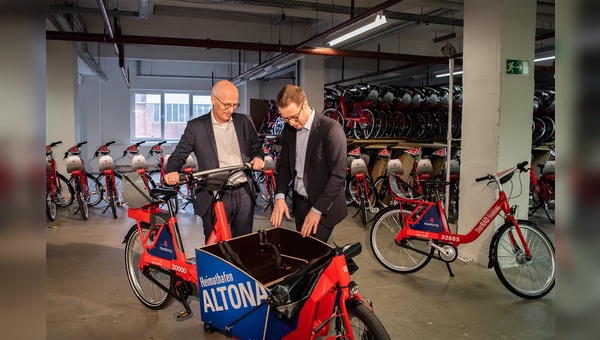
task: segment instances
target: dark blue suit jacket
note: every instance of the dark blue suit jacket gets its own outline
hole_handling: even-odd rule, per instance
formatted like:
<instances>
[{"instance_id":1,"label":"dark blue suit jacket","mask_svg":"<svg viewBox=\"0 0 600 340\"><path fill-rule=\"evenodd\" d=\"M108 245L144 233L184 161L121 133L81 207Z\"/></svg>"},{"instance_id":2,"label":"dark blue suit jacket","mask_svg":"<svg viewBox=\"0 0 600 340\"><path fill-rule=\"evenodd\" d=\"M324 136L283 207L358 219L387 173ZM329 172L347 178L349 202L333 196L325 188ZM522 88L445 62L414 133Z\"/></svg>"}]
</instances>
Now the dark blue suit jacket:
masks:
<instances>
[{"instance_id":1,"label":"dark blue suit jacket","mask_svg":"<svg viewBox=\"0 0 600 340\"><path fill-rule=\"evenodd\" d=\"M167 174L174 171L180 171L190 153L194 152L198 162L198 167L200 171L218 168L219 164L217 153L217 148L211 119L212 111L209 113L189 121L183 134L175 149L169 158L166 170ZM249 162L256 157L263 159L264 155L256 130L249 116L244 114L234 113L232 118L240 148L243 163ZM201 190L197 195L194 207L196 213L200 216L204 216L212 200L212 194L205 190ZM251 186L246 188L251 196Z\"/></svg>"},{"instance_id":2,"label":"dark blue suit jacket","mask_svg":"<svg viewBox=\"0 0 600 340\"><path fill-rule=\"evenodd\" d=\"M346 138L342 126L337 122L327 117L315 112L315 116L308 140L304 174L304 182L310 204L322 213L321 222L326 228L332 228L347 216L347 210L344 189L344 184L346 176L346 159L347 147ZM288 183L295 178L295 162L297 130L286 123L281 137L282 148L278 165L277 192L287 194Z\"/></svg>"}]
</instances>

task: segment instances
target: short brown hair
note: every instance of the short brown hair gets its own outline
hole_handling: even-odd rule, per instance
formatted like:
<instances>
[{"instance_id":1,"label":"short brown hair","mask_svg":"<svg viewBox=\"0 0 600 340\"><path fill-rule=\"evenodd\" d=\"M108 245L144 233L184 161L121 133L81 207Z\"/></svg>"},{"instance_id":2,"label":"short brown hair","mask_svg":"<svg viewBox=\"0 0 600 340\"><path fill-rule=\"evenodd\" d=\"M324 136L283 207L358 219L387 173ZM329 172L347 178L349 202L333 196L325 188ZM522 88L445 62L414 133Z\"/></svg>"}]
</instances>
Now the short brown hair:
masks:
<instances>
[{"instance_id":1,"label":"short brown hair","mask_svg":"<svg viewBox=\"0 0 600 340\"><path fill-rule=\"evenodd\" d=\"M277 96L277 106L282 108L286 107L292 103L299 105L303 104L304 100L306 100L306 96L303 90L299 86L288 84L281 89Z\"/></svg>"}]
</instances>

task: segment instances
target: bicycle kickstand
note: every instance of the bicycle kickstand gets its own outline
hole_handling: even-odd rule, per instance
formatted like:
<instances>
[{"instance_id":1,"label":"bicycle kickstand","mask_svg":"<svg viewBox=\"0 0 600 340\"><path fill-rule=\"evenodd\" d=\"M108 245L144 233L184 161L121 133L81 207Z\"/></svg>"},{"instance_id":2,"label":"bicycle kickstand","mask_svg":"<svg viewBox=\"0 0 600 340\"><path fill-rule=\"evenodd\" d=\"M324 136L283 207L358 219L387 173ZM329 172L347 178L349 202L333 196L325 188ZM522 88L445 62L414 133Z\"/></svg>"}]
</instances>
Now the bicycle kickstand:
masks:
<instances>
[{"instance_id":1,"label":"bicycle kickstand","mask_svg":"<svg viewBox=\"0 0 600 340\"><path fill-rule=\"evenodd\" d=\"M454 277L455 276L452 271L450 265L450 263L446 262L445 261L446 265L446 266L451 277Z\"/></svg>"}]
</instances>

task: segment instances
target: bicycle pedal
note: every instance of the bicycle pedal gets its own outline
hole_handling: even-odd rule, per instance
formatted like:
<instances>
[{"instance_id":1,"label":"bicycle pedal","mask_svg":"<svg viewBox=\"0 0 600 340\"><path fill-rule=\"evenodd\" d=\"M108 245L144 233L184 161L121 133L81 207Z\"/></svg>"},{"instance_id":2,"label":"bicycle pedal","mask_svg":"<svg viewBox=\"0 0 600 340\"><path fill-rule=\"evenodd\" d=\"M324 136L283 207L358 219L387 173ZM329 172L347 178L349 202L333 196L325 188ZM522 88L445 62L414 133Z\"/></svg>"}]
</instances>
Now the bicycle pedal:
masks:
<instances>
[{"instance_id":1,"label":"bicycle pedal","mask_svg":"<svg viewBox=\"0 0 600 340\"><path fill-rule=\"evenodd\" d=\"M466 264L468 264L472 262L474 260L470 259L467 259L460 256L457 256L458 259L462 261Z\"/></svg>"},{"instance_id":2,"label":"bicycle pedal","mask_svg":"<svg viewBox=\"0 0 600 340\"><path fill-rule=\"evenodd\" d=\"M377 207L373 207L370 209L371 213L376 214L379 212L379 208Z\"/></svg>"},{"instance_id":3,"label":"bicycle pedal","mask_svg":"<svg viewBox=\"0 0 600 340\"><path fill-rule=\"evenodd\" d=\"M182 320L189 317L193 315L193 313L182 310L184 311L181 311L173 314L177 320Z\"/></svg>"}]
</instances>

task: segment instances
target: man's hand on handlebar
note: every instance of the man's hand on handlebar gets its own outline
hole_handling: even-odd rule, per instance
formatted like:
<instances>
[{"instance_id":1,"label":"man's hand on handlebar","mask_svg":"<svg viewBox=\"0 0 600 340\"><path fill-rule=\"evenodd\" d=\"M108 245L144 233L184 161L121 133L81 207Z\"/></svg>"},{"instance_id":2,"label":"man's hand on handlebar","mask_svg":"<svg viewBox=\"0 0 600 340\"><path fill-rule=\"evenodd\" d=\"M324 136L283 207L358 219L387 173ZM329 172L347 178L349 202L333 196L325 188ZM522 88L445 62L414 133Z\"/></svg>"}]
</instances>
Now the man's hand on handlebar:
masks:
<instances>
[{"instance_id":1,"label":"man's hand on handlebar","mask_svg":"<svg viewBox=\"0 0 600 340\"><path fill-rule=\"evenodd\" d=\"M175 185L179 183L180 177L179 173L175 171L165 174L164 178L164 182L169 185Z\"/></svg>"},{"instance_id":2,"label":"man's hand on handlebar","mask_svg":"<svg viewBox=\"0 0 600 340\"><path fill-rule=\"evenodd\" d=\"M264 164L264 160L260 159L259 157L255 157L254 159L250 161L250 164L252 164L252 169L255 170L259 170L263 169L265 162Z\"/></svg>"}]
</instances>

